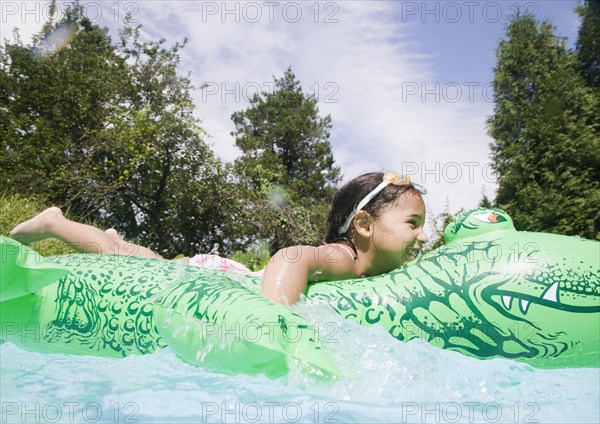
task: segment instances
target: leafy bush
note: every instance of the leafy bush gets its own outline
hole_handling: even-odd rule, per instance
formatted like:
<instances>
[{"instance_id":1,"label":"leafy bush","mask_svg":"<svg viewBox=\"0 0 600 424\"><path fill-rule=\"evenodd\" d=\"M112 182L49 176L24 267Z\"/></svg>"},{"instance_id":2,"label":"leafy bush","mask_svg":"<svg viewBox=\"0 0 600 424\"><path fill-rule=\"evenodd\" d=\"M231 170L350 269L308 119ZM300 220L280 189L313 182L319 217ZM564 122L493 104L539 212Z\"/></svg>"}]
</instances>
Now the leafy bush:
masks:
<instances>
[{"instance_id":1,"label":"leafy bush","mask_svg":"<svg viewBox=\"0 0 600 424\"><path fill-rule=\"evenodd\" d=\"M256 242L249 251L244 252L239 250L234 252L230 257L232 259L243 264L251 270L253 271L257 271L265 268L269 261L271 254L270 256L269 246L265 243Z\"/></svg>"}]
</instances>

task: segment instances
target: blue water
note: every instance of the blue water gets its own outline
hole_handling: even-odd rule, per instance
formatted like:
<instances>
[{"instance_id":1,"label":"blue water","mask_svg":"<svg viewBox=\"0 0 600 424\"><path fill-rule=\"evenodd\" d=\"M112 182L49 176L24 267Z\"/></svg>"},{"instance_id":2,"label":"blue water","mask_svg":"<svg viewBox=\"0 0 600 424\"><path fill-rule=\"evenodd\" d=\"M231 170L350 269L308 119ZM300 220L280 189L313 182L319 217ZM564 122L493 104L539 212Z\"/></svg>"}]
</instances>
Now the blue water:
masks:
<instances>
[{"instance_id":1,"label":"blue water","mask_svg":"<svg viewBox=\"0 0 600 424\"><path fill-rule=\"evenodd\" d=\"M0 345L0 358L2 423L32 422L37 423L149 423L153 422L304 423L396 423L400 422L523 423L596 423L600 422L600 369L572 369L540 370L521 363L498 359L483 361L435 348L420 341L400 343L379 328L363 328L337 317L335 332L327 348L347 377L335 382L317 381L293 369L286 378L270 379L263 376L223 375L187 365L167 349L152 355L132 356L118 360L86 356L50 355L28 352L8 343Z\"/></svg>"}]
</instances>

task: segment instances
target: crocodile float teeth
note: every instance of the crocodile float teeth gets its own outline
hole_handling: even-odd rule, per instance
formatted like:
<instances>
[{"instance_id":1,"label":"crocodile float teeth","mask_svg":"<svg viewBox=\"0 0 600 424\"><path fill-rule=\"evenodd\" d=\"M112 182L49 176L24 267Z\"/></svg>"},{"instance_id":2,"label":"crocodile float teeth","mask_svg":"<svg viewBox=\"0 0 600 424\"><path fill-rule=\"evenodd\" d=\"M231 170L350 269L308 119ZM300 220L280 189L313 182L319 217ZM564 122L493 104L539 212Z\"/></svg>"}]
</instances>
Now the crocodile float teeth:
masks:
<instances>
[{"instance_id":1,"label":"crocodile float teeth","mask_svg":"<svg viewBox=\"0 0 600 424\"><path fill-rule=\"evenodd\" d=\"M522 299L520 301L521 312L522 310L523 314L526 314L530 303L529 301Z\"/></svg>"},{"instance_id":2,"label":"crocodile float teeth","mask_svg":"<svg viewBox=\"0 0 600 424\"><path fill-rule=\"evenodd\" d=\"M556 282L546 290L542 297L542 299L543 299L554 302L558 302L558 282Z\"/></svg>"},{"instance_id":3,"label":"crocodile float teeth","mask_svg":"<svg viewBox=\"0 0 600 424\"><path fill-rule=\"evenodd\" d=\"M510 310L512 301L512 297L507 295L502 295L502 302L506 309L509 310Z\"/></svg>"}]
</instances>

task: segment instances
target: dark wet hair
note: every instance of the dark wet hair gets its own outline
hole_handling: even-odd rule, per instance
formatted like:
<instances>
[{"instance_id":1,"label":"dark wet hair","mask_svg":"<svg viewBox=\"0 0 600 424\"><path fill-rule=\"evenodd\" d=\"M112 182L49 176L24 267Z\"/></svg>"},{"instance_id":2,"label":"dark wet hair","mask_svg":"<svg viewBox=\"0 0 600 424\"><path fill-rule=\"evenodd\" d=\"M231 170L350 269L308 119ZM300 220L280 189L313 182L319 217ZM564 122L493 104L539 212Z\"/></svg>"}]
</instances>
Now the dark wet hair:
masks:
<instances>
[{"instance_id":1,"label":"dark wet hair","mask_svg":"<svg viewBox=\"0 0 600 424\"><path fill-rule=\"evenodd\" d=\"M343 243L348 244L357 254L357 250L352 240L352 236L355 228L352 224L343 235L338 233L339 229L350 214L362 199L366 196L382 182L384 174L383 172L373 172L364 174L351 180L343 186L334 194L328 218L328 228L325 240L326 243ZM385 210L393 205L395 201L408 192L420 195L424 195L426 193L425 189L412 183L399 185L389 184L368 203L361 209L367 212L376 220Z\"/></svg>"}]
</instances>

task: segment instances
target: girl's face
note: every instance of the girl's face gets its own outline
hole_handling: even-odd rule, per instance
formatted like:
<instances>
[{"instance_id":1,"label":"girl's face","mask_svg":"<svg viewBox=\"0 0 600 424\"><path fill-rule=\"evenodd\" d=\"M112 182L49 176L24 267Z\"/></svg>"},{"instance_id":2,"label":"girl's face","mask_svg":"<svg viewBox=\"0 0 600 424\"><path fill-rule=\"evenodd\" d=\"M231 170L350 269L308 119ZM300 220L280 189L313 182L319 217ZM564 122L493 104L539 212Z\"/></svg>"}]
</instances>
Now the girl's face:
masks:
<instances>
[{"instance_id":1,"label":"girl's face","mask_svg":"<svg viewBox=\"0 0 600 424\"><path fill-rule=\"evenodd\" d=\"M418 194L407 192L398 199L375 220L372 240L375 253L374 268L371 272L383 273L388 272L414 259L417 255L420 248L427 240L423 228L425 221L426 209L422 197Z\"/></svg>"}]
</instances>

